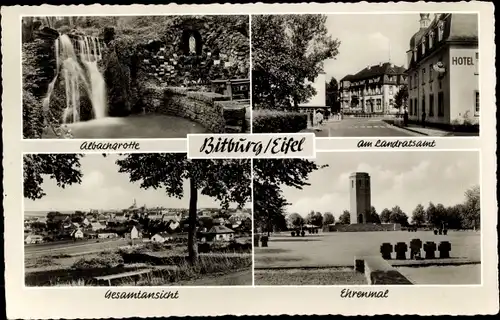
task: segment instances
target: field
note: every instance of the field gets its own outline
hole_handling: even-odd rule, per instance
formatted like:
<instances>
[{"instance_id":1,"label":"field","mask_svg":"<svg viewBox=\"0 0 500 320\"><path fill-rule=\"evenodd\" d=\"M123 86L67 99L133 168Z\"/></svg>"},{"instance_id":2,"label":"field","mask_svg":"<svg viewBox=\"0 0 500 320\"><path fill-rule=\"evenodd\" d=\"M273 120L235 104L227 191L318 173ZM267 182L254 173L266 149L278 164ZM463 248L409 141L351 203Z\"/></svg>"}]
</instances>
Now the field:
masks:
<instances>
[{"instance_id":1,"label":"field","mask_svg":"<svg viewBox=\"0 0 500 320\"><path fill-rule=\"evenodd\" d=\"M473 265L410 267L411 261L397 261L393 259L390 263L394 266L400 268L402 273L406 275L417 283L432 284L480 283L480 262L481 258L480 233L469 231L449 231L448 235L435 235L430 231L409 232L405 231L396 231L392 232L337 232L313 234L308 234L304 237L291 237L290 232L271 235L268 248L255 247L255 284L269 285L278 284L282 285L307 284L358 284L361 280L341 268L353 268L355 256L380 255L380 245L386 241L394 245L398 242L405 242L409 244L410 240L417 238L423 242L434 241L437 245L441 241L449 241L452 247L450 255L456 261L471 263L477 263ZM328 276L324 274L327 270L331 271Z\"/></svg>"},{"instance_id":2,"label":"field","mask_svg":"<svg viewBox=\"0 0 500 320\"><path fill-rule=\"evenodd\" d=\"M220 252L200 254L199 263L193 266L187 262L187 246L183 243L176 243L165 245L150 243L135 242L133 246L129 245L130 240L118 239L116 240L101 240L97 242L93 240L73 242L51 243L25 246L25 281L27 286L74 286L97 285L94 277L143 269L152 269L151 273L140 278L137 283L132 279L117 279L112 285L146 285L150 286L173 285L185 285L189 286L208 285L252 285L252 279L251 269L252 261L251 252Z\"/></svg>"}]
</instances>

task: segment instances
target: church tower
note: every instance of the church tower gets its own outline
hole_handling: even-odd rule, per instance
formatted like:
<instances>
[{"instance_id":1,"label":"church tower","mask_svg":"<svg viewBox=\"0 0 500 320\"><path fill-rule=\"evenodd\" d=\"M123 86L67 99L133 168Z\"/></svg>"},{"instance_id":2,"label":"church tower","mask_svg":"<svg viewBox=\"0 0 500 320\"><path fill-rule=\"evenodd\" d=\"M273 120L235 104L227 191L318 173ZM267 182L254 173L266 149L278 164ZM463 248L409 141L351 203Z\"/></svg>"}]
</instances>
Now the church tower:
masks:
<instances>
[{"instance_id":1,"label":"church tower","mask_svg":"<svg viewBox=\"0 0 500 320\"><path fill-rule=\"evenodd\" d=\"M420 29L427 29L429 26L431 21L430 18L430 14L428 13L420 13Z\"/></svg>"},{"instance_id":2,"label":"church tower","mask_svg":"<svg viewBox=\"0 0 500 320\"><path fill-rule=\"evenodd\" d=\"M355 172L350 175L349 179L350 201L350 224L363 223L370 223L370 218L369 214L371 207L371 194L370 177L368 173L362 172Z\"/></svg>"}]
</instances>

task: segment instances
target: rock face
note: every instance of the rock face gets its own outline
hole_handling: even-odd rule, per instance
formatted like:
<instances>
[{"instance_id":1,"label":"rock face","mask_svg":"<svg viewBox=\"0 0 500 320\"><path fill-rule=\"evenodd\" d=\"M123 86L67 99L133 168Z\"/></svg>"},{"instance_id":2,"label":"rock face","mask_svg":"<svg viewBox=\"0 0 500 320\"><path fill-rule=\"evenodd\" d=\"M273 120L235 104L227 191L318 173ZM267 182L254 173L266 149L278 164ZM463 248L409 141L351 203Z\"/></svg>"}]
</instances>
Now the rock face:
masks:
<instances>
[{"instance_id":1,"label":"rock face","mask_svg":"<svg viewBox=\"0 0 500 320\"><path fill-rule=\"evenodd\" d=\"M234 18L215 16L205 16L203 17L179 17L169 30L163 39L153 39L141 48L140 68L144 69L149 78L158 79L161 83L171 86L187 86L198 83L206 83L211 80L220 79L249 78L249 52L248 17Z\"/></svg>"},{"instance_id":2,"label":"rock face","mask_svg":"<svg viewBox=\"0 0 500 320\"><path fill-rule=\"evenodd\" d=\"M130 67L124 62L119 60L115 47L111 47L105 55L103 59L105 65L103 74L106 84L108 99L108 116L126 116L131 113L133 100L131 89L131 82Z\"/></svg>"}]
</instances>

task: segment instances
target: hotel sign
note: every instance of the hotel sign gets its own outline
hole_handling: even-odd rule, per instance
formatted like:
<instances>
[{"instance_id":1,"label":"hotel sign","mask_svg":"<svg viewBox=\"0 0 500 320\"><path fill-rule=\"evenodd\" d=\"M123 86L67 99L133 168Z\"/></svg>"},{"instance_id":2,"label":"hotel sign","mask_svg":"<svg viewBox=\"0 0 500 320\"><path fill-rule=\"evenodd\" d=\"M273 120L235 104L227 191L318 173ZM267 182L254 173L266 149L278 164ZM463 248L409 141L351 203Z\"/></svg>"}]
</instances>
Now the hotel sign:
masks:
<instances>
[{"instance_id":1,"label":"hotel sign","mask_svg":"<svg viewBox=\"0 0 500 320\"><path fill-rule=\"evenodd\" d=\"M473 66L474 64L473 58L465 56L466 57L452 57L452 65L458 65Z\"/></svg>"}]
</instances>

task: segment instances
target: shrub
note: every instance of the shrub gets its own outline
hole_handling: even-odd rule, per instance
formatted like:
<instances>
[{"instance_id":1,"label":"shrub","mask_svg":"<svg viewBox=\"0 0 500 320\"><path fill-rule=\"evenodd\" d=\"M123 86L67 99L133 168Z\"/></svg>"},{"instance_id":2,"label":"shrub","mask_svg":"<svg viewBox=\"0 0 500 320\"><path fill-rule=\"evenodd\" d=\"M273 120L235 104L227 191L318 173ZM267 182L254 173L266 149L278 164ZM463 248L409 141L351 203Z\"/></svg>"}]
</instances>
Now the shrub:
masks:
<instances>
[{"instance_id":1,"label":"shrub","mask_svg":"<svg viewBox=\"0 0 500 320\"><path fill-rule=\"evenodd\" d=\"M270 110L254 110L252 114L253 119L252 128L254 133L295 133L307 128L307 114L295 112L291 112Z\"/></svg>"},{"instance_id":2,"label":"shrub","mask_svg":"<svg viewBox=\"0 0 500 320\"><path fill-rule=\"evenodd\" d=\"M118 265L123 264L123 259L120 254L109 253L101 253L99 256L90 258L82 258L75 262L72 267L75 269L84 269L105 268L110 268L115 267Z\"/></svg>"}]
</instances>

